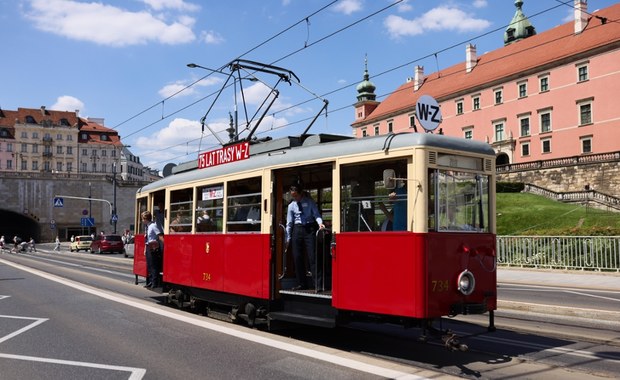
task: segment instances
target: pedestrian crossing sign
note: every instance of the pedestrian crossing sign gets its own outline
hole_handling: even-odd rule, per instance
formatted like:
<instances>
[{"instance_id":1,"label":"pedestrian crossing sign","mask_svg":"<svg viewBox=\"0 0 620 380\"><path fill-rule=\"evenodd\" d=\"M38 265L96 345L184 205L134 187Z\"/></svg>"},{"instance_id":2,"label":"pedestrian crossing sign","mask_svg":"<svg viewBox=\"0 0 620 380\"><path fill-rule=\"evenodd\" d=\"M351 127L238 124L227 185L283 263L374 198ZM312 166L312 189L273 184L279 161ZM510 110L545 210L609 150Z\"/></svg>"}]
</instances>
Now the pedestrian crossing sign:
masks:
<instances>
[{"instance_id":1,"label":"pedestrian crossing sign","mask_svg":"<svg viewBox=\"0 0 620 380\"><path fill-rule=\"evenodd\" d=\"M54 200L54 207L62 207L64 206L64 202L63 198L59 197L55 197Z\"/></svg>"}]
</instances>

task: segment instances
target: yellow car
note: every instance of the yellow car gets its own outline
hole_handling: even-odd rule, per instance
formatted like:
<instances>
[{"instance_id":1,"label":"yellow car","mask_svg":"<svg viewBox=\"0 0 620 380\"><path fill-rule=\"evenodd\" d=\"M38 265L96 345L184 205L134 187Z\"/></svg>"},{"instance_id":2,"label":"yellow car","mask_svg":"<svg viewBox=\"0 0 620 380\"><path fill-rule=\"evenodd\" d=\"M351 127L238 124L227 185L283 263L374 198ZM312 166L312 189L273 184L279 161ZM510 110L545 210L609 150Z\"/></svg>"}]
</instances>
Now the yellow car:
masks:
<instances>
[{"instance_id":1,"label":"yellow car","mask_svg":"<svg viewBox=\"0 0 620 380\"><path fill-rule=\"evenodd\" d=\"M92 239L92 237L87 235L83 235L85 236L76 236L73 242L70 243L70 250L71 252L75 251L80 252L78 251L83 250L85 251L89 250L91 245Z\"/></svg>"}]
</instances>

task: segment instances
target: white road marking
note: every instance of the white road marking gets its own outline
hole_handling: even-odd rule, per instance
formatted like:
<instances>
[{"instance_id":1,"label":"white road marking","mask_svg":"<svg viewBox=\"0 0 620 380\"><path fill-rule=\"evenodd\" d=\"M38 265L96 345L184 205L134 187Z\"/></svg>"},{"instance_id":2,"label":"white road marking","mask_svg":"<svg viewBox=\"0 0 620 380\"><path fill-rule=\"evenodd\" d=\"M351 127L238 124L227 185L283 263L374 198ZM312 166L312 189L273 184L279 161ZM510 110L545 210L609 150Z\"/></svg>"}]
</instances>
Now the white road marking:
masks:
<instances>
[{"instance_id":1,"label":"white road marking","mask_svg":"<svg viewBox=\"0 0 620 380\"><path fill-rule=\"evenodd\" d=\"M392 379L413 380L420 380L428 378L355 360L289 343L243 331L239 331L232 328L218 325L209 321L197 318L188 313L179 314L147 304L116 294L112 294L66 279L8 261L0 260L1 262L27 272L67 286L86 293L165 317L249 341L282 350L363 372ZM418 370L427 371L422 369Z\"/></svg>"}]
</instances>

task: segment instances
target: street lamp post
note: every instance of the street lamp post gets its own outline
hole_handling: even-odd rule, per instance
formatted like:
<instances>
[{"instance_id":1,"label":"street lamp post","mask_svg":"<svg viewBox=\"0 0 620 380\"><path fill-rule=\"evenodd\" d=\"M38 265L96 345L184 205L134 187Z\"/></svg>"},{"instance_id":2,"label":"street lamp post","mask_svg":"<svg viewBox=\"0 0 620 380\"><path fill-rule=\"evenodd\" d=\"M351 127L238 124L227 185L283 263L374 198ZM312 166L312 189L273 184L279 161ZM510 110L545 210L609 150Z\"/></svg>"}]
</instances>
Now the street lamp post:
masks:
<instances>
[{"instance_id":1,"label":"street lamp post","mask_svg":"<svg viewBox=\"0 0 620 380\"><path fill-rule=\"evenodd\" d=\"M112 218L113 230L113 234L117 234L117 204L116 206L117 198L117 194L116 185L117 187L116 178L116 162L114 162L113 165L113 205Z\"/></svg>"}]
</instances>

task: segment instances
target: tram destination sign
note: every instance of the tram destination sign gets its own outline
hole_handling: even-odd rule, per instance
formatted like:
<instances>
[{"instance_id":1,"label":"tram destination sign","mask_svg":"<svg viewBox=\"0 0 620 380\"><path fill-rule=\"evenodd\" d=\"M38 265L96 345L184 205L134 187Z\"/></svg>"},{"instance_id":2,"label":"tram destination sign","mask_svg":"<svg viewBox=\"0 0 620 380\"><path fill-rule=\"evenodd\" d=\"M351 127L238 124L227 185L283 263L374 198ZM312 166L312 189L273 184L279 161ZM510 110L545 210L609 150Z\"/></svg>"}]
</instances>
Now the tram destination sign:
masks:
<instances>
[{"instance_id":1,"label":"tram destination sign","mask_svg":"<svg viewBox=\"0 0 620 380\"><path fill-rule=\"evenodd\" d=\"M231 145L211 151L199 153L198 158L198 168L201 169L234 162L244 160L249 158L249 143L248 141L232 145Z\"/></svg>"}]
</instances>

